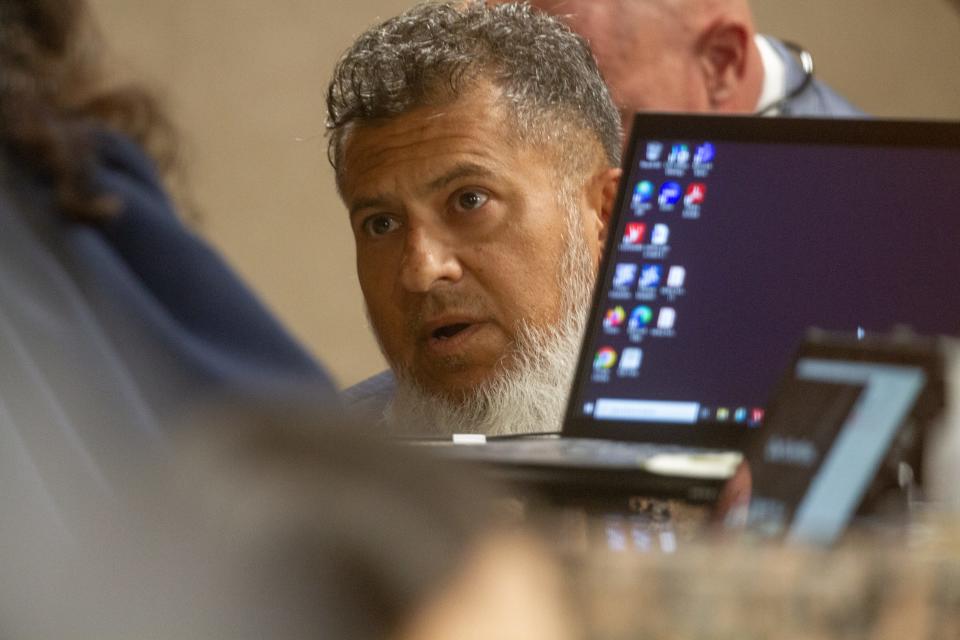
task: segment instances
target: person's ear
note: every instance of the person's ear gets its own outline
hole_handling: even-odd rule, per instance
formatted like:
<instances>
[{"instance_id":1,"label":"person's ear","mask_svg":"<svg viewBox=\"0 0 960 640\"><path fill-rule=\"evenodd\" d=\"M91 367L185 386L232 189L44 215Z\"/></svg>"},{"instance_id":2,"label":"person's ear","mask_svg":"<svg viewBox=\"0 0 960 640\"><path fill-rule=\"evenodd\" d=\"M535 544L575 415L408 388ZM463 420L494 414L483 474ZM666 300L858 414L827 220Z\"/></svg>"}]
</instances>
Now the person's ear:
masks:
<instances>
[{"instance_id":1,"label":"person's ear","mask_svg":"<svg viewBox=\"0 0 960 640\"><path fill-rule=\"evenodd\" d=\"M605 167L594 175L588 184L587 200L591 214L587 230L588 238L596 249L597 259L601 255L609 230L609 225L616 202L619 182L622 172L621 168Z\"/></svg>"},{"instance_id":2,"label":"person's ear","mask_svg":"<svg viewBox=\"0 0 960 640\"><path fill-rule=\"evenodd\" d=\"M617 197L620 178L622 174L622 169L610 167L606 169L599 177L602 192L601 196L602 200L601 211L602 227L600 240L602 245L606 240L606 237L609 231L609 224L612 217Z\"/></svg>"},{"instance_id":3,"label":"person's ear","mask_svg":"<svg viewBox=\"0 0 960 640\"><path fill-rule=\"evenodd\" d=\"M737 108L747 70L747 59L751 46L751 31L741 22L717 22L703 32L697 43L697 55L704 78L708 99L712 110L727 111Z\"/></svg>"}]
</instances>

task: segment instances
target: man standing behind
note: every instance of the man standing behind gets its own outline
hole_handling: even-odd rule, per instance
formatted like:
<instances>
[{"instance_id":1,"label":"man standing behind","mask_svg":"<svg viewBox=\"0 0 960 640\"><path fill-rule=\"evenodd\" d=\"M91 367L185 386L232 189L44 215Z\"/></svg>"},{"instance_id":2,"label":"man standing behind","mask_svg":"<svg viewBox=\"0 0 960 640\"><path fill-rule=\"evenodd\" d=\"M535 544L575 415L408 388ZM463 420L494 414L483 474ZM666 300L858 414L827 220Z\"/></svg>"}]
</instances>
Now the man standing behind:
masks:
<instances>
[{"instance_id":1,"label":"man standing behind","mask_svg":"<svg viewBox=\"0 0 960 640\"><path fill-rule=\"evenodd\" d=\"M801 59L810 55L794 46L756 33L752 13L746 0L530 0L535 7L563 19L572 29L587 39L627 126L633 112L646 110L696 112L745 113L790 116L855 117L863 114L812 76L812 68L805 70Z\"/></svg>"},{"instance_id":2,"label":"man standing behind","mask_svg":"<svg viewBox=\"0 0 960 640\"><path fill-rule=\"evenodd\" d=\"M557 21L526 6L449 3L420 5L363 33L339 61L328 91L330 157L355 237L358 274L372 326L392 370L346 391L346 401L373 419L384 419L394 433L447 434L452 432L517 433L557 430L561 419L616 191L621 137L618 114L585 42Z\"/></svg>"}]
</instances>

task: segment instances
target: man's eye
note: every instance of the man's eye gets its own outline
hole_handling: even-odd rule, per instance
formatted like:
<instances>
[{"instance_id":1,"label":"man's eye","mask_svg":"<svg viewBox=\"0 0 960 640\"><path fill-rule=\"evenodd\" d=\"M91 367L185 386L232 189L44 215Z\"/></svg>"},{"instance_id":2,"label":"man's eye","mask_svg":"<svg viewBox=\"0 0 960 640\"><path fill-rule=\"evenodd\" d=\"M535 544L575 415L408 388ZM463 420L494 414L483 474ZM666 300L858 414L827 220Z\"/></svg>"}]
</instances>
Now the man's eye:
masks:
<instances>
[{"instance_id":1,"label":"man's eye","mask_svg":"<svg viewBox=\"0 0 960 640\"><path fill-rule=\"evenodd\" d=\"M375 215L367 218L363 221L362 228L366 234L376 237L385 235L393 231L399 227L399 222L390 216L382 215Z\"/></svg>"},{"instance_id":2,"label":"man's eye","mask_svg":"<svg viewBox=\"0 0 960 640\"><path fill-rule=\"evenodd\" d=\"M481 208L488 201L489 197L485 192L473 190L464 191L457 195L456 200L457 208L464 211L471 211Z\"/></svg>"}]
</instances>

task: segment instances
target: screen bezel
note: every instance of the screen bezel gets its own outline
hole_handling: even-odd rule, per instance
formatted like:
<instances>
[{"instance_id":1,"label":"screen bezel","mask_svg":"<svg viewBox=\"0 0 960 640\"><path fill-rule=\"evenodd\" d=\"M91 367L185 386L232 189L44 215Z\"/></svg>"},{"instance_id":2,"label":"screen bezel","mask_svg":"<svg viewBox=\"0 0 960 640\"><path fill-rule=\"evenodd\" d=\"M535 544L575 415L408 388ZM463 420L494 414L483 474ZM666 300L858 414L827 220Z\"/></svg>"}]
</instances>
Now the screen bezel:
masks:
<instances>
[{"instance_id":1,"label":"screen bezel","mask_svg":"<svg viewBox=\"0 0 960 640\"><path fill-rule=\"evenodd\" d=\"M687 446L744 450L752 432L745 424L704 421L681 425L657 422L600 421L579 412L578 391L589 383L589 375L584 365L585 351L602 322L601 302L605 294L604 285L609 278L617 241L616 232L624 216L629 193L629 181L640 142L650 139L700 139L728 143L759 143L838 145L858 145L884 147L945 148L960 151L960 122L927 120L923 121L803 118L773 118L731 115L726 116L654 113L638 113L634 117L632 130L621 167L623 172L608 227L607 239L594 288L586 331L581 342L577 368L571 388L563 430L564 436L675 444ZM804 336L797 336L798 345Z\"/></svg>"}]
</instances>

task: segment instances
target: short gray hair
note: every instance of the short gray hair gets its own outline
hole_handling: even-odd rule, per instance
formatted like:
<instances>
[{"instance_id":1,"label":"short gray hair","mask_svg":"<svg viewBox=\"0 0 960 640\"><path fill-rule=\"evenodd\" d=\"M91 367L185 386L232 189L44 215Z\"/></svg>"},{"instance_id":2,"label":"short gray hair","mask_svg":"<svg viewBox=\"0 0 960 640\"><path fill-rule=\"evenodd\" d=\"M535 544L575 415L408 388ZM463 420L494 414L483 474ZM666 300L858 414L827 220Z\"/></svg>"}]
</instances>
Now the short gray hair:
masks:
<instances>
[{"instance_id":1,"label":"short gray hair","mask_svg":"<svg viewBox=\"0 0 960 640\"><path fill-rule=\"evenodd\" d=\"M338 62L327 92L329 158L340 179L344 141L352 126L378 123L438 100L455 100L472 88L472 80L487 79L502 91L518 134L524 141L555 145L569 163L583 163L582 135L592 136L602 148L609 166L619 166L622 133L619 115L586 42L559 21L529 7L526 3L485 6L483 2L423 3L361 34Z\"/></svg>"}]
</instances>

